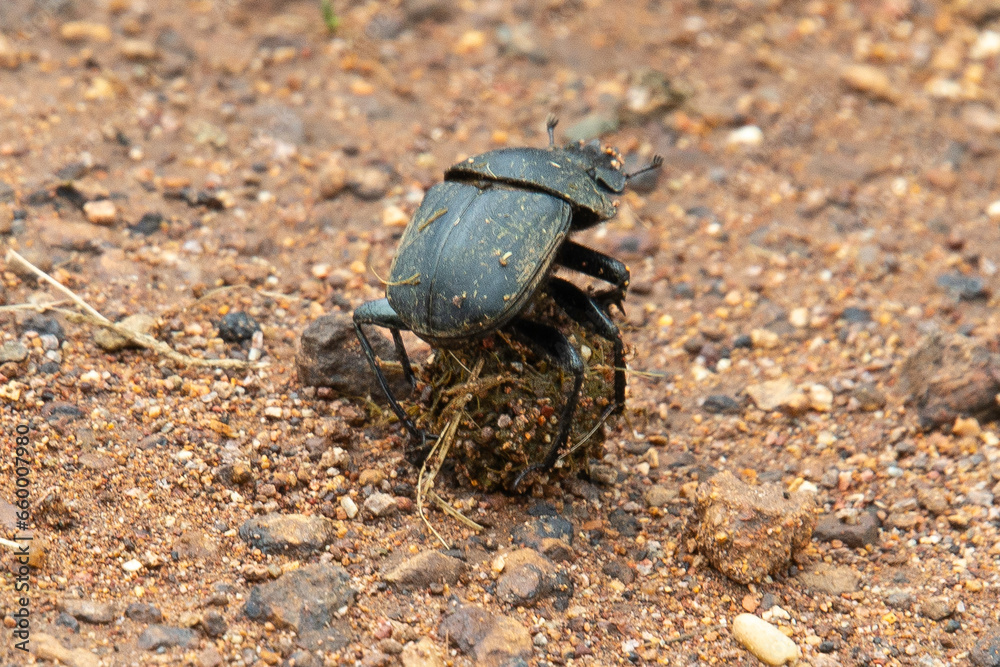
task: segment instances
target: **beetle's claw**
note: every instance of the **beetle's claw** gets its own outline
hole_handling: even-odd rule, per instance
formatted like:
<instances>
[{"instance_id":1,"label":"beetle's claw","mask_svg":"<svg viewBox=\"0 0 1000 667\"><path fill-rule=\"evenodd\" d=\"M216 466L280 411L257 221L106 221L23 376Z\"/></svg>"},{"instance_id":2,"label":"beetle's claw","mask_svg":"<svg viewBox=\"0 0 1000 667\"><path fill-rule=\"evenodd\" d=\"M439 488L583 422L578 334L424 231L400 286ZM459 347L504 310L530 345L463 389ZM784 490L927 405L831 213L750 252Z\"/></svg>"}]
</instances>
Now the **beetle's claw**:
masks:
<instances>
[{"instance_id":1,"label":"beetle's claw","mask_svg":"<svg viewBox=\"0 0 1000 667\"><path fill-rule=\"evenodd\" d=\"M625 288L619 286L594 295L594 299L607 314L610 306L615 306L624 317L626 314L624 306L625 293Z\"/></svg>"}]
</instances>

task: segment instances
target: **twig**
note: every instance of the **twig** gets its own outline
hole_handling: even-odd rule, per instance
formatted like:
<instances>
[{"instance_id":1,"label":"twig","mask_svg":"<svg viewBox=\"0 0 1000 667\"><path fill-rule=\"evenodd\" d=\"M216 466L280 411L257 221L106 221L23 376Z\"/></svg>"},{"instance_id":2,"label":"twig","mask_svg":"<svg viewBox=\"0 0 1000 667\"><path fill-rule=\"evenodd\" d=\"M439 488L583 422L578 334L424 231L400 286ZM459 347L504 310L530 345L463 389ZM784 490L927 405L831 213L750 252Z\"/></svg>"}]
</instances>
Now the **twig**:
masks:
<instances>
[{"instance_id":1,"label":"twig","mask_svg":"<svg viewBox=\"0 0 1000 667\"><path fill-rule=\"evenodd\" d=\"M9 264L11 256L39 278L48 283L75 303L86 312L99 321L106 322L110 321L70 290L43 271L12 249L8 249L6 260Z\"/></svg>"},{"instance_id":2,"label":"twig","mask_svg":"<svg viewBox=\"0 0 1000 667\"><path fill-rule=\"evenodd\" d=\"M455 415L445 428L424 460L418 477L417 494L417 509L420 517L445 548L451 548L448 544L434 528L424 514L423 499L425 495L441 507L446 513L478 531L482 531L483 527L466 517L449 505L432 490L433 482L443 464L461 421L463 407L474 397L470 391L453 400L447 408L455 410ZM480 358L474 369L472 370L465 386L474 386L485 361ZM430 461L430 470L427 469Z\"/></svg>"},{"instance_id":3,"label":"twig","mask_svg":"<svg viewBox=\"0 0 1000 667\"><path fill-rule=\"evenodd\" d=\"M9 547L7 548L20 550L23 546L22 544L9 540L0 537L0 546Z\"/></svg>"},{"instance_id":4,"label":"twig","mask_svg":"<svg viewBox=\"0 0 1000 667\"><path fill-rule=\"evenodd\" d=\"M7 312L25 310L32 310L41 313L47 310L55 309L67 303L66 301L55 301L44 304L35 304L25 303L0 306L0 312Z\"/></svg>"},{"instance_id":5,"label":"twig","mask_svg":"<svg viewBox=\"0 0 1000 667\"><path fill-rule=\"evenodd\" d=\"M14 250L9 249L7 255L8 263L13 258L41 279L51 285L85 312L81 313L45 305L36 306L41 310L51 310L63 314L68 320L98 326L109 330L143 348L148 349L181 365L190 366L229 369L256 369L266 367L265 363L256 363L235 359L221 359L217 360L198 358L178 352L167 344L147 334L131 330L109 320L69 289L38 268Z\"/></svg>"},{"instance_id":6,"label":"twig","mask_svg":"<svg viewBox=\"0 0 1000 667\"><path fill-rule=\"evenodd\" d=\"M434 490L429 490L426 495L438 505L441 510L472 529L478 532L485 530L485 527L462 514L444 500Z\"/></svg>"}]
</instances>

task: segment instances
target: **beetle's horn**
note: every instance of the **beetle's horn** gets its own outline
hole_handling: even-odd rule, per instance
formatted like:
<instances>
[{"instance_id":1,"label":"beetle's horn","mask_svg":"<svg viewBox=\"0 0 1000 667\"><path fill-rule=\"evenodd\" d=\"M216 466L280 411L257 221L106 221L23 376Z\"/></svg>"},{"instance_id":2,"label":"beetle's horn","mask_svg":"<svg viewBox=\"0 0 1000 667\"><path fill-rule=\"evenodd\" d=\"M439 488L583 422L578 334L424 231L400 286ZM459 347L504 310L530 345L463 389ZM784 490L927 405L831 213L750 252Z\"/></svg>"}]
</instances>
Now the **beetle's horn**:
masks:
<instances>
[{"instance_id":1,"label":"beetle's horn","mask_svg":"<svg viewBox=\"0 0 1000 667\"><path fill-rule=\"evenodd\" d=\"M651 163L635 171L626 174L626 179L630 179L641 174L661 167L663 163L663 158L659 155L654 155Z\"/></svg>"}]
</instances>

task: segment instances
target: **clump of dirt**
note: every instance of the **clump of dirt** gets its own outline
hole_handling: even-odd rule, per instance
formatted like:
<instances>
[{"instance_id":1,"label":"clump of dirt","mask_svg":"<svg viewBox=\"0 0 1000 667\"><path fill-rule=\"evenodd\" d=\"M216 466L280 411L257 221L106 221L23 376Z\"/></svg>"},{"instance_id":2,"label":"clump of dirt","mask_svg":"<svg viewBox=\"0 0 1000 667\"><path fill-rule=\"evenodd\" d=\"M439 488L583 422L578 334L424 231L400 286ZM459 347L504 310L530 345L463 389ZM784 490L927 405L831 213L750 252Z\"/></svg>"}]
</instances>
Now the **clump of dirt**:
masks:
<instances>
[{"instance_id":1,"label":"clump of dirt","mask_svg":"<svg viewBox=\"0 0 1000 667\"><path fill-rule=\"evenodd\" d=\"M424 417L428 430L443 434L458 411L461 416L448 456L460 481L481 490L511 489L518 475L527 468L543 461L559 430L559 417L572 384L572 376L553 362L507 332L500 332L460 349L438 350L422 372L422 379L431 387ZM562 315L555 306L543 301L532 318L555 325L565 333L586 363L586 375L570 432L569 452L562 455L553 472L560 477L588 472L590 459L599 458L605 437L604 424L613 405L613 345Z\"/></svg>"}]
</instances>

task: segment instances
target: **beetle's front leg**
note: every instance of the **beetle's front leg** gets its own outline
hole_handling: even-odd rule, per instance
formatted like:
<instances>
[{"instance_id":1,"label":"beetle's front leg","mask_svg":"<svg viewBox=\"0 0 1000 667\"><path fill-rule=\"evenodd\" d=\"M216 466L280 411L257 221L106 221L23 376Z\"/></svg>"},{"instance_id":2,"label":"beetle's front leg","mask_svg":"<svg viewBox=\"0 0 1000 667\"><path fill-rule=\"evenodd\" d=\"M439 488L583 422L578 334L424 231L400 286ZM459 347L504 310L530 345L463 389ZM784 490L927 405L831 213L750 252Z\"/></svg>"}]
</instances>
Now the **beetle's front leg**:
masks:
<instances>
[{"instance_id":1,"label":"beetle's front leg","mask_svg":"<svg viewBox=\"0 0 1000 667\"><path fill-rule=\"evenodd\" d=\"M601 304L596 296L591 297L574 284L560 278L553 277L549 281L546 289L558 306L573 320L592 329L597 335L612 343L613 347L614 389L614 404L611 412L619 414L624 410L626 381L624 353L624 343L618 328L607 314L605 305Z\"/></svg>"},{"instance_id":2,"label":"beetle's front leg","mask_svg":"<svg viewBox=\"0 0 1000 667\"><path fill-rule=\"evenodd\" d=\"M630 282L630 271L624 263L600 252L567 239L560 249L556 261L560 265L611 284L613 288L597 293L593 298L606 309L612 303L624 314L623 302Z\"/></svg>"}]
</instances>

